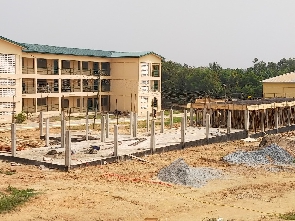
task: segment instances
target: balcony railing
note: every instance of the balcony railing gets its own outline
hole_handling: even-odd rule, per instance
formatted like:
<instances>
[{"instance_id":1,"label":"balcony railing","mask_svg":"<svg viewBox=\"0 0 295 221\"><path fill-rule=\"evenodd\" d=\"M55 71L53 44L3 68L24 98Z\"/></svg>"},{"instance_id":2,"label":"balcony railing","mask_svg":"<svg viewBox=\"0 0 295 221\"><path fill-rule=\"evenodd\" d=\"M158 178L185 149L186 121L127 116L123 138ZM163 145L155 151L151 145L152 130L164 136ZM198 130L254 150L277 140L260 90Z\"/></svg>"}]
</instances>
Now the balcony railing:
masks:
<instances>
[{"instance_id":1,"label":"balcony railing","mask_svg":"<svg viewBox=\"0 0 295 221\"><path fill-rule=\"evenodd\" d=\"M81 87L76 85L68 85L66 86L62 86L61 88L61 92L81 92Z\"/></svg>"},{"instance_id":2,"label":"balcony railing","mask_svg":"<svg viewBox=\"0 0 295 221\"><path fill-rule=\"evenodd\" d=\"M79 69L69 68L63 68L65 69L61 69L61 75L81 75L81 71Z\"/></svg>"},{"instance_id":3,"label":"balcony railing","mask_svg":"<svg viewBox=\"0 0 295 221\"><path fill-rule=\"evenodd\" d=\"M24 67L22 67L22 74L34 74L35 72L34 73L34 68Z\"/></svg>"},{"instance_id":4,"label":"balcony railing","mask_svg":"<svg viewBox=\"0 0 295 221\"><path fill-rule=\"evenodd\" d=\"M104 92L110 92L110 85L102 85L101 87L101 91Z\"/></svg>"},{"instance_id":5,"label":"balcony railing","mask_svg":"<svg viewBox=\"0 0 295 221\"><path fill-rule=\"evenodd\" d=\"M38 86L37 89L37 93L59 93L59 88L58 86L50 85L46 85L42 86Z\"/></svg>"},{"instance_id":6,"label":"balcony railing","mask_svg":"<svg viewBox=\"0 0 295 221\"><path fill-rule=\"evenodd\" d=\"M99 88L98 85L86 85L88 86L83 86L83 92L98 92Z\"/></svg>"},{"instance_id":7,"label":"balcony railing","mask_svg":"<svg viewBox=\"0 0 295 221\"><path fill-rule=\"evenodd\" d=\"M44 75L58 75L58 69L52 69L46 68L48 69L44 68L38 68L37 70L37 74Z\"/></svg>"},{"instance_id":8,"label":"balcony railing","mask_svg":"<svg viewBox=\"0 0 295 221\"><path fill-rule=\"evenodd\" d=\"M26 86L26 85L22 87L22 94L35 94L36 92L35 88L36 89L34 86Z\"/></svg>"},{"instance_id":9,"label":"balcony railing","mask_svg":"<svg viewBox=\"0 0 295 221\"><path fill-rule=\"evenodd\" d=\"M152 77L159 77L159 70L153 70L152 73Z\"/></svg>"},{"instance_id":10,"label":"balcony railing","mask_svg":"<svg viewBox=\"0 0 295 221\"><path fill-rule=\"evenodd\" d=\"M44 111L59 111L59 105L57 104L51 104L53 105L49 104L51 105L43 105L37 106L37 112Z\"/></svg>"}]
</instances>

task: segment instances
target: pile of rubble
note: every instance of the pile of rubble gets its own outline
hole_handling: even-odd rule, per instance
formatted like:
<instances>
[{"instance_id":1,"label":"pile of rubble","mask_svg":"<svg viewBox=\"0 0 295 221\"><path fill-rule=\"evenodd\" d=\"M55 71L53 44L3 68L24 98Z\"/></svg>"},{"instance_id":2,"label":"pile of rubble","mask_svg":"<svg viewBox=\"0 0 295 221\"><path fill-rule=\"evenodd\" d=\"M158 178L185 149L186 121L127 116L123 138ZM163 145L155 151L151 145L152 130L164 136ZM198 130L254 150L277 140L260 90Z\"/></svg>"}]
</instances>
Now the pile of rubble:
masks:
<instances>
[{"instance_id":1,"label":"pile of rubble","mask_svg":"<svg viewBox=\"0 0 295 221\"><path fill-rule=\"evenodd\" d=\"M23 137L18 137L17 140L16 146L18 151L22 150L35 148L44 147L45 143L45 141L38 139L33 139L26 136L21 136ZM10 151L11 149L11 139L7 137L3 136L4 137L0 137L0 151Z\"/></svg>"},{"instance_id":2,"label":"pile of rubble","mask_svg":"<svg viewBox=\"0 0 295 221\"><path fill-rule=\"evenodd\" d=\"M206 184L209 180L216 179L217 179L223 176L223 175L222 171L216 169L210 168L199 168L189 167L184 160L180 158L172 163L168 166L166 167L161 169L158 174L158 178L162 181L176 184L181 185L196 187L201 187Z\"/></svg>"},{"instance_id":3,"label":"pile of rubble","mask_svg":"<svg viewBox=\"0 0 295 221\"><path fill-rule=\"evenodd\" d=\"M248 166L269 165L288 165L293 164L295 159L294 158L291 154L281 147L276 144L277 143L273 143L269 145L260 149L252 151L246 151L242 150L231 153L222 158L224 159L223 160L229 163L234 164L244 164Z\"/></svg>"}]
</instances>

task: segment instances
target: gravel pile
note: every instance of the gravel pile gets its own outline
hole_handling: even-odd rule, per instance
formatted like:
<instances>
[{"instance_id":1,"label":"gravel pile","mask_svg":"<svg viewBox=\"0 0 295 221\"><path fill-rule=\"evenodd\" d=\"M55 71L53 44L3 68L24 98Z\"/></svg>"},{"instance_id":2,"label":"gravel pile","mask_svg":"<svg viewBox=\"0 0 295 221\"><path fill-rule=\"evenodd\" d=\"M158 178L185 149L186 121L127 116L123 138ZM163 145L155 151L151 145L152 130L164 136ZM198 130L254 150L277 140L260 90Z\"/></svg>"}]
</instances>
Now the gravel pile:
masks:
<instances>
[{"instance_id":1,"label":"gravel pile","mask_svg":"<svg viewBox=\"0 0 295 221\"><path fill-rule=\"evenodd\" d=\"M168 166L164 168L161 169L158 174L158 178L162 181L176 184L181 185L183 185L195 187L200 187L204 185L210 180L219 178L223 176L223 175L222 171L210 168L197 168L189 167L184 160L180 158L172 163Z\"/></svg>"},{"instance_id":2,"label":"gravel pile","mask_svg":"<svg viewBox=\"0 0 295 221\"><path fill-rule=\"evenodd\" d=\"M276 144L271 144L271 145L255 151L240 151L234 152L222 158L229 163L234 164L245 164L249 166L267 165L270 164L277 165L281 165L292 164L294 161L294 159L287 151L280 147Z\"/></svg>"}]
</instances>

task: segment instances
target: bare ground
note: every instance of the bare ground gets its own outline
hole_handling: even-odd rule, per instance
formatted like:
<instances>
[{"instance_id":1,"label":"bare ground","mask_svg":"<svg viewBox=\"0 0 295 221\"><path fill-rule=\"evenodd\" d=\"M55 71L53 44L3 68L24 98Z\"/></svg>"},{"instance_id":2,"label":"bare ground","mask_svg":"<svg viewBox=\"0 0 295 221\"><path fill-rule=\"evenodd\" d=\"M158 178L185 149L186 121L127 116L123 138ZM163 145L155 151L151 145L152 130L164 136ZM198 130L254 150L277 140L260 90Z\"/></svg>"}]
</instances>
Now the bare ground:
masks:
<instances>
[{"instance_id":1,"label":"bare ground","mask_svg":"<svg viewBox=\"0 0 295 221\"><path fill-rule=\"evenodd\" d=\"M237 141L197 147L162 154L144 157L149 163L134 160L101 166L79 169L66 173L53 170L42 170L34 166L11 166L10 163L0 162L0 167L4 170L16 170L16 174L10 175L0 174L0 191L4 189L9 185L20 188L33 188L40 192L37 197L11 213L0 215L0 220L9 220L13 221L26 220L105 220L109 221L140 220L147 218L157 218L161 220L207 220L221 217L225 220L280 220L277 214L295 211L295 169L287 168L280 172L270 172L262 168L253 168L244 166L230 165L222 161L221 157L239 149L250 150L258 148L259 142L247 143ZM162 183L156 178L158 170L179 158L183 158L190 166L199 167L211 167L223 170L227 175L222 179L211 181L205 186L201 188L193 188ZM282 137L289 137L294 134L287 133ZM285 146L291 147L291 142L285 142Z\"/></svg>"}]
</instances>

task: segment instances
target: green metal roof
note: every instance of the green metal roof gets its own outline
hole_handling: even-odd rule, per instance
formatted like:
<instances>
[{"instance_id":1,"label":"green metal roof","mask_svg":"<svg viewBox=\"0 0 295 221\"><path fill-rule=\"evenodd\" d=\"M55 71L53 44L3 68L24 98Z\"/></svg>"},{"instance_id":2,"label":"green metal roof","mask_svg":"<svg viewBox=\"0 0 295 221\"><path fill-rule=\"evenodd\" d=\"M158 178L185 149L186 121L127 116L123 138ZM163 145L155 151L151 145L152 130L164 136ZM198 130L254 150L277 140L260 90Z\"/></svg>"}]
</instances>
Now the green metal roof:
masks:
<instances>
[{"instance_id":1,"label":"green metal roof","mask_svg":"<svg viewBox=\"0 0 295 221\"><path fill-rule=\"evenodd\" d=\"M133 58L138 58L147 55L152 54L162 58L164 58L155 53L150 51L140 52L125 52L107 51L99 50L85 49L73 48L54 46L36 44L20 43L11 40L4 37L0 36L0 39L17 45L23 48L23 52L35 53L50 54L59 54L66 55L85 56L96 57L117 58L122 58L126 57Z\"/></svg>"},{"instance_id":2,"label":"green metal roof","mask_svg":"<svg viewBox=\"0 0 295 221\"><path fill-rule=\"evenodd\" d=\"M85 56L104 57L110 57L112 52L99 50L83 49L73 48L61 47L45 45L33 44L22 43L23 47L24 47L23 51L26 52L32 52L50 54L61 54L66 55Z\"/></svg>"},{"instance_id":3,"label":"green metal roof","mask_svg":"<svg viewBox=\"0 0 295 221\"><path fill-rule=\"evenodd\" d=\"M23 47L22 44L19 43L9 39L2 36L0 36L0 40L3 40L16 45L22 47Z\"/></svg>"}]
</instances>

